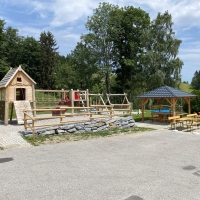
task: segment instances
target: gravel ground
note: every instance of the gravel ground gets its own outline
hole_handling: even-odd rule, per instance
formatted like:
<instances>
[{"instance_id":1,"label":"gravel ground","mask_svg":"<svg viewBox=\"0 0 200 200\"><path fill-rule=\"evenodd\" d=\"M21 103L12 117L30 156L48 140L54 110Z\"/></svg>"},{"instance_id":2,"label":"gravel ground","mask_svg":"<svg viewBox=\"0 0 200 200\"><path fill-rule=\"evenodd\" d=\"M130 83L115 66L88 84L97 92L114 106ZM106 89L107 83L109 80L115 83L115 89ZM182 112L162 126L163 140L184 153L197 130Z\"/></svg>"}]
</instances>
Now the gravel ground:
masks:
<instances>
[{"instance_id":1,"label":"gravel ground","mask_svg":"<svg viewBox=\"0 0 200 200\"><path fill-rule=\"evenodd\" d=\"M0 184L0 199L5 200L81 200L166 200L199 200L200 194L199 186L200 184L200 158L199 154L200 150L200 136L181 132L175 132L167 130L157 130L155 131L148 131L140 133L123 135L89 140L81 140L74 142L63 143L51 145L44 145L32 148L16 149L6 150L0 152L0 175L1 179Z\"/></svg>"}]
</instances>

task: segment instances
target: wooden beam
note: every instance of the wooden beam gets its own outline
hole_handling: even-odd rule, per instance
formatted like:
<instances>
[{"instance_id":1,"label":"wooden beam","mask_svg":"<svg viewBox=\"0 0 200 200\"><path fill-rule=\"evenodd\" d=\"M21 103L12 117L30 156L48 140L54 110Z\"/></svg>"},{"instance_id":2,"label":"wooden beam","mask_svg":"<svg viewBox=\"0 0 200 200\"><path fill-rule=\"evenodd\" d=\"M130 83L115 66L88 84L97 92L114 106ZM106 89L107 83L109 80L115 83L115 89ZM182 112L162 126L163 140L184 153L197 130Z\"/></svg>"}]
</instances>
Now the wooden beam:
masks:
<instances>
[{"instance_id":1,"label":"wooden beam","mask_svg":"<svg viewBox=\"0 0 200 200\"><path fill-rule=\"evenodd\" d=\"M165 99L172 107L172 103L170 98L165 98Z\"/></svg>"},{"instance_id":2,"label":"wooden beam","mask_svg":"<svg viewBox=\"0 0 200 200\"><path fill-rule=\"evenodd\" d=\"M178 98L172 98L172 104L173 116L177 115L176 114L176 104L178 100Z\"/></svg>"},{"instance_id":3,"label":"wooden beam","mask_svg":"<svg viewBox=\"0 0 200 200\"><path fill-rule=\"evenodd\" d=\"M5 110L4 121L4 125L8 125L8 121L9 109L9 101L8 94L9 96L8 90L9 89L5 88Z\"/></svg>"},{"instance_id":4,"label":"wooden beam","mask_svg":"<svg viewBox=\"0 0 200 200\"><path fill-rule=\"evenodd\" d=\"M144 109L145 105L149 99L150 98L143 98L142 101L142 122L144 122Z\"/></svg>"},{"instance_id":5,"label":"wooden beam","mask_svg":"<svg viewBox=\"0 0 200 200\"><path fill-rule=\"evenodd\" d=\"M12 101L11 110L10 121L12 121L13 114L14 104Z\"/></svg>"},{"instance_id":6,"label":"wooden beam","mask_svg":"<svg viewBox=\"0 0 200 200\"><path fill-rule=\"evenodd\" d=\"M35 88L33 83L32 88L32 97L33 105L33 109L36 109L36 103L35 92ZM34 110L33 115L36 116L36 112Z\"/></svg>"},{"instance_id":7,"label":"wooden beam","mask_svg":"<svg viewBox=\"0 0 200 200\"><path fill-rule=\"evenodd\" d=\"M191 109L190 102L190 98L189 97L187 98L183 98L183 99L188 105L188 114L191 114Z\"/></svg>"}]
</instances>

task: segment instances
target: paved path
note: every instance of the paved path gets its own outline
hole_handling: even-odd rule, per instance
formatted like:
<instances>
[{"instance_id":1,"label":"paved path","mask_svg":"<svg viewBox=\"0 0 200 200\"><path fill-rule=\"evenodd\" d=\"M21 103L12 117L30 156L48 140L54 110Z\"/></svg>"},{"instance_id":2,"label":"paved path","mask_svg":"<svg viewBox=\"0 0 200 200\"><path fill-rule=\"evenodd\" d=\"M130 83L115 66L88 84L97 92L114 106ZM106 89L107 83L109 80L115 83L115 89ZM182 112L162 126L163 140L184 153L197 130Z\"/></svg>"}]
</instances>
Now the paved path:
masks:
<instances>
[{"instance_id":1,"label":"paved path","mask_svg":"<svg viewBox=\"0 0 200 200\"><path fill-rule=\"evenodd\" d=\"M24 140L21 136L20 132L25 130L23 125L19 125L18 126L17 121L13 121L12 124L10 124L6 126L5 127L2 121L0 123L0 147L4 148L5 149L19 148L30 147L31 145Z\"/></svg>"},{"instance_id":2,"label":"paved path","mask_svg":"<svg viewBox=\"0 0 200 200\"><path fill-rule=\"evenodd\" d=\"M167 130L156 130L147 132L81 141L51 145L46 145L37 147L6 150L0 152L0 175L1 179L0 184L0 199L13 200L45 200L49 199L54 200L86 200L90 199L95 200L193 200L199 200L200 194L200 158L199 154L200 150L200 135L182 132L175 132Z\"/></svg>"},{"instance_id":3,"label":"paved path","mask_svg":"<svg viewBox=\"0 0 200 200\"><path fill-rule=\"evenodd\" d=\"M12 131L13 132L1 132L0 135L0 147L4 148L2 149L6 149L19 148L29 147L32 146L28 143L22 138L20 133Z\"/></svg>"}]
</instances>

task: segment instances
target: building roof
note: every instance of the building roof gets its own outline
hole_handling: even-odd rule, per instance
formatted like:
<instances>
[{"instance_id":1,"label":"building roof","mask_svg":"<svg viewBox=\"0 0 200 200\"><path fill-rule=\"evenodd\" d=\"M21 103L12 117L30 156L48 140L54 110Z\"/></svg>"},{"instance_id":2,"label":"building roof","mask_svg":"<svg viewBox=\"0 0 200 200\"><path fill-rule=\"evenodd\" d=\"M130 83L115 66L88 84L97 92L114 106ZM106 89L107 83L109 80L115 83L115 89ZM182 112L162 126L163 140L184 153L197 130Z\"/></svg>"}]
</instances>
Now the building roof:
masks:
<instances>
[{"instance_id":1,"label":"building roof","mask_svg":"<svg viewBox=\"0 0 200 200\"><path fill-rule=\"evenodd\" d=\"M179 90L168 86L163 86L159 88L153 90L140 95L136 96L136 98L181 98L188 97L193 98L191 97L196 97L196 95L182 91L183 90Z\"/></svg>"},{"instance_id":2,"label":"building roof","mask_svg":"<svg viewBox=\"0 0 200 200\"><path fill-rule=\"evenodd\" d=\"M22 71L35 85L37 83L22 69L20 65L19 67L15 68L11 68L8 72L0 82L0 88L4 88L7 87L10 82L16 74L18 71Z\"/></svg>"}]
</instances>

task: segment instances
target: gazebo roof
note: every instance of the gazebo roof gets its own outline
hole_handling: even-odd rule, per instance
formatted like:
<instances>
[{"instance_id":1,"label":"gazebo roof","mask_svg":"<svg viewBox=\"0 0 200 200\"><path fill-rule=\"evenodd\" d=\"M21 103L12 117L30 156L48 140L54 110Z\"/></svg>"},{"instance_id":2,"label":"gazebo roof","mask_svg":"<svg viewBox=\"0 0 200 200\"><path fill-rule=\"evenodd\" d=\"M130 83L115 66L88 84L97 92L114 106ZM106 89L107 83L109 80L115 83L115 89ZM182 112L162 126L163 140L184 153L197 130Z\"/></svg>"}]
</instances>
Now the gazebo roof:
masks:
<instances>
[{"instance_id":1,"label":"gazebo roof","mask_svg":"<svg viewBox=\"0 0 200 200\"><path fill-rule=\"evenodd\" d=\"M136 96L136 98L183 98L188 97L193 98L191 97L196 97L196 95L189 93L185 92L181 90L176 89L165 85L166 86L163 86L153 90L140 95Z\"/></svg>"}]
</instances>

